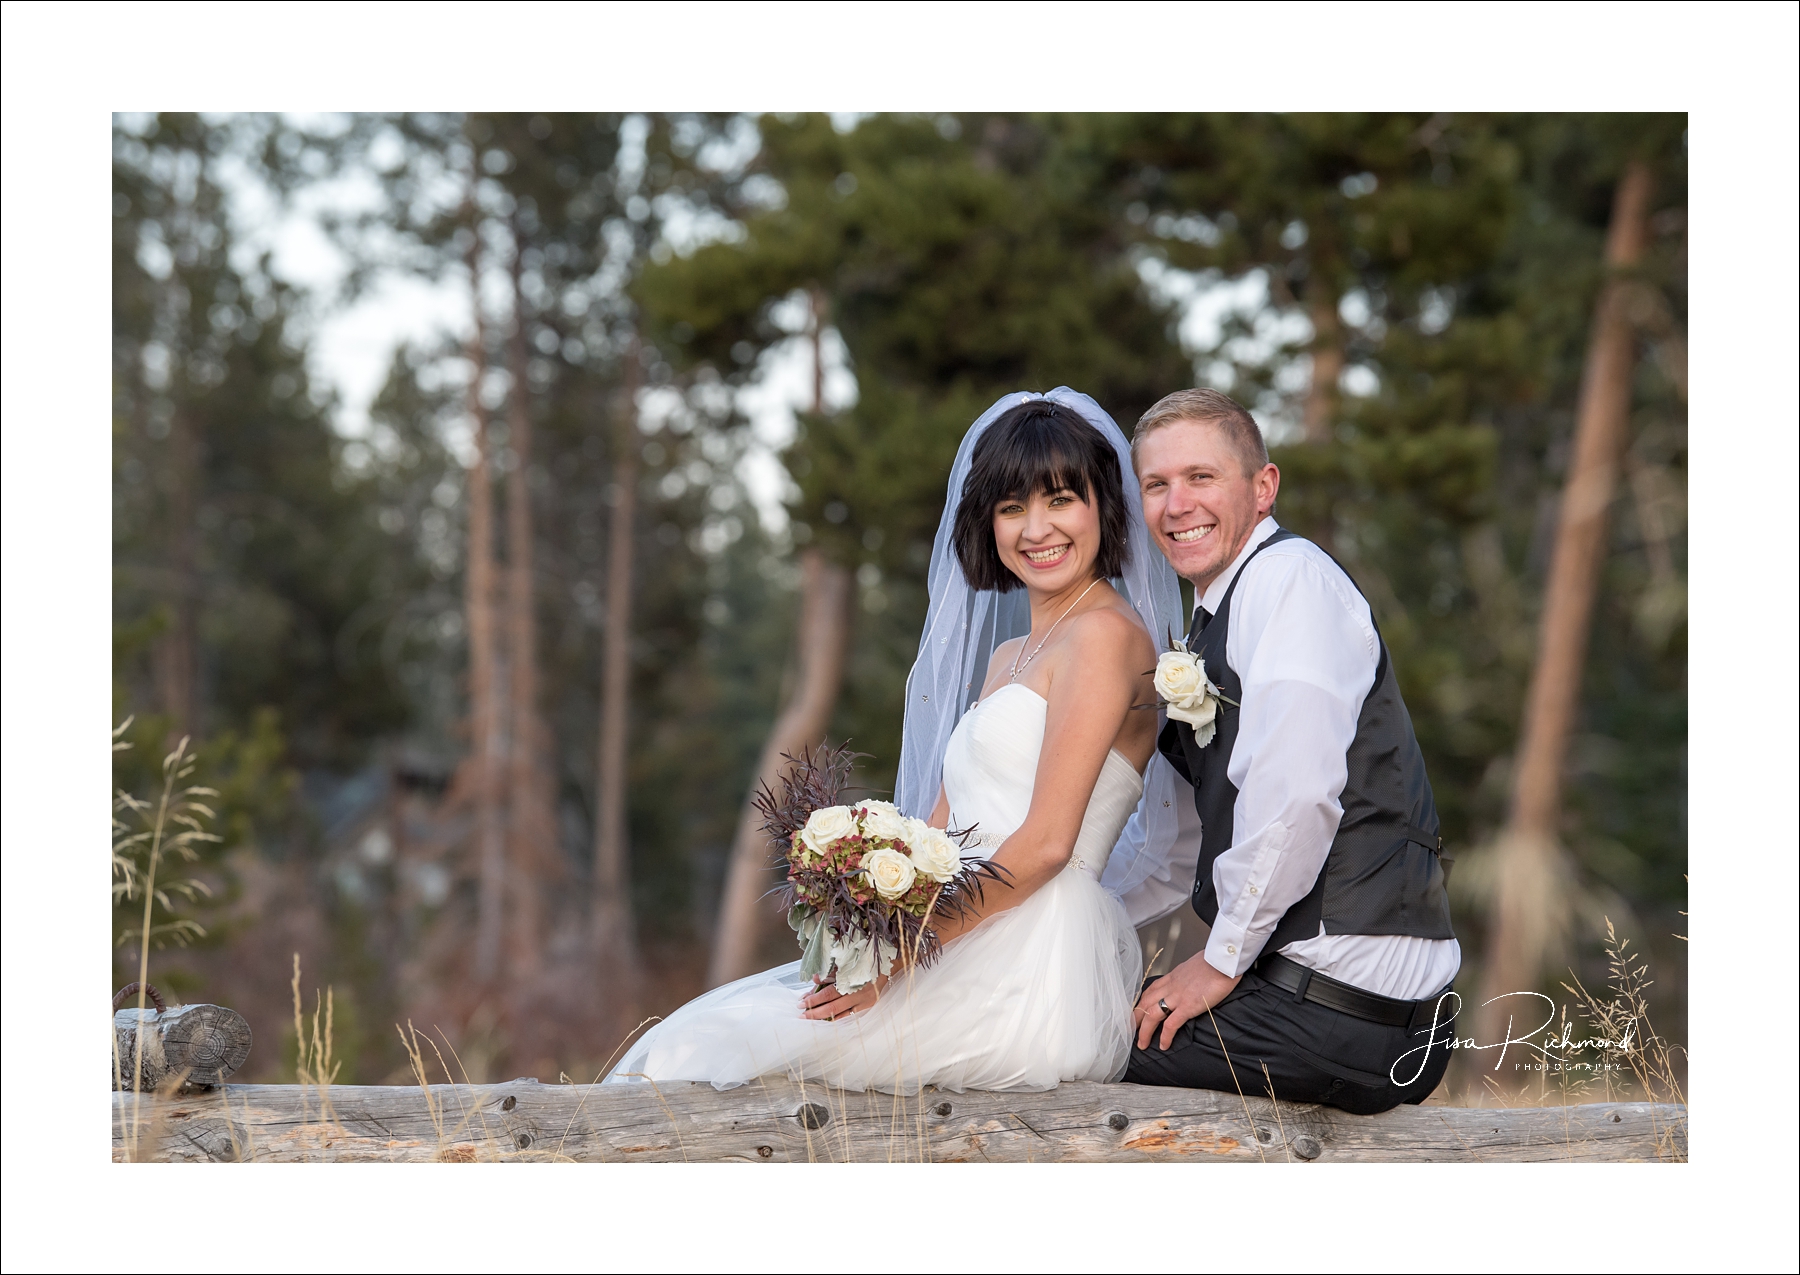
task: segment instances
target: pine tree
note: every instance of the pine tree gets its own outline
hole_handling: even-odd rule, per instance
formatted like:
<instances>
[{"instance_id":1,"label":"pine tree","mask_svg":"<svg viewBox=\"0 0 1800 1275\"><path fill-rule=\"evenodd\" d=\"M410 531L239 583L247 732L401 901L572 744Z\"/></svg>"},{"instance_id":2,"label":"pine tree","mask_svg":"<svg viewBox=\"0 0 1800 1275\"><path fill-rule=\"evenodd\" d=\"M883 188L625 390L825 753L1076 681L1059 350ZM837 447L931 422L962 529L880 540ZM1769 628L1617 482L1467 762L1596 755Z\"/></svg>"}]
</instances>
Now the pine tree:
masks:
<instances>
[{"instance_id":1,"label":"pine tree","mask_svg":"<svg viewBox=\"0 0 1800 1275\"><path fill-rule=\"evenodd\" d=\"M1126 422L1190 376L1169 331L1170 315L1145 294L1122 229L1095 209L1100 199L1054 123L1001 117L875 117L842 134L821 116L766 120L755 174L776 183L770 206L745 209L743 240L717 243L646 273L642 291L652 330L683 367L705 366L729 386L751 376L760 351L795 334L781 327L782 302L817 295L851 356L858 402L844 413L803 412L800 433L784 460L801 493L794 510L793 538L822 556L805 614L836 624L825 595L854 564L869 606L892 606L847 642L847 656L815 658L811 667L827 672L843 658L849 690L830 727L879 759L870 782L883 786L897 761L901 689L923 615L923 575L955 445L976 415L1003 392L1068 384L1092 395ZM759 905L768 850L753 836L739 836L724 930L735 936L773 930L742 919ZM738 937L713 965L713 983L746 971L759 945Z\"/></svg>"},{"instance_id":2,"label":"pine tree","mask_svg":"<svg viewBox=\"0 0 1800 1275\"><path fill-rule=\"evenodd\" d=\"M119 676L130 709L154 705L170 731L203 738L225 729L247 730L260 707L276 709L299 765L343 765L361 758L369 740L405 720L405 704L386 680L363 623L379 556L377 532L355 496L356 455L329 427L328 404L312 385L291 324L300 298L261 262L242 263L215 171L228 152L246 150L254 138L185 115L120 121L114 139L115 618L121 636Z\"/></svg>"},{"instance_id":3,"label":"pine tree","mask_svg":"<svg viewBox=\"0 0 1800 1275\"><path fill-rule=\"evenodd\" d=\"M1543 900L1534 970L1566 949L1570 928L1634 906L1672 908L1681 895L1686 831L1677 797L1683 748L1678 516L1685 478L1682 217L1684 179L1680 116L1422 116L1133 117L1090 120L1097 157L1112 156L1125 213L1161 260L1209 279L1266 277L1271 309L1224 324L1216 345L1196 352L1202 376L1255 406L1265 421L1300 437L1273 452L1284 473L1280 518L1334 551L1369 597L1395 659L1458 865L1451 880L1468 967L1475 970L1495 894L1519 883L1485 849L1507 816L1508 768L1534 658L1532 635L1573 423L1614 187L1628 158L1642 157L1658 174L1651 244L1634 277L1645 353L1634 383L1634 445L1646 513L1618 527L1607 545L1590 652L1559 834L1570 853L1533 892ZM1340 348L1345 372L1333 386L1320 341ZM1602 770L1581 758L1590 747L1617 754Z\"/></svg>"}]
</instances>

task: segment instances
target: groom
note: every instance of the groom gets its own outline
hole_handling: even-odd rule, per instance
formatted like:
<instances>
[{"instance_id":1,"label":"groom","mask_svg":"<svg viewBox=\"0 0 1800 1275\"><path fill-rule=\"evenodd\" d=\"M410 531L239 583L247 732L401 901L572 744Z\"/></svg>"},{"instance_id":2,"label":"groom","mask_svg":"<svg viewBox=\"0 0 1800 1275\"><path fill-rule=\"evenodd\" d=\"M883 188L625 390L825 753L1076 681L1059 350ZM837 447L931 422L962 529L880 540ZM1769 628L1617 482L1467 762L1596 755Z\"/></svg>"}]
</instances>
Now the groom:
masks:
<instances>
[{"instance_id":1,"label":"groom","mask_svg":"<svg viewBox=\"0 0 1800 1275\"><path fill-rule=\"evenodd\" d=\"M1327 553L1277 524L1273 516L1280 478L1251 415L1221 392L1196 389L1166 396L1139 420L1132 445L1147 524L1175 571L1194 583L1197 606L1188 641L1222 696L1213 737L1202 745L1192 725L1170 720L1158 748L1192 788L1201 820L1192 907L1211 928L1205 951L1147 984L1134 1011L1137 1034L1125 1081L1232 1091L1373 1113L1426 1098L1444 1077L1456 996L1445 996L1461 962L1451 927L1435 807L1422 759L1385 645L1360 590Z\"/></svg>"}]
</instances>

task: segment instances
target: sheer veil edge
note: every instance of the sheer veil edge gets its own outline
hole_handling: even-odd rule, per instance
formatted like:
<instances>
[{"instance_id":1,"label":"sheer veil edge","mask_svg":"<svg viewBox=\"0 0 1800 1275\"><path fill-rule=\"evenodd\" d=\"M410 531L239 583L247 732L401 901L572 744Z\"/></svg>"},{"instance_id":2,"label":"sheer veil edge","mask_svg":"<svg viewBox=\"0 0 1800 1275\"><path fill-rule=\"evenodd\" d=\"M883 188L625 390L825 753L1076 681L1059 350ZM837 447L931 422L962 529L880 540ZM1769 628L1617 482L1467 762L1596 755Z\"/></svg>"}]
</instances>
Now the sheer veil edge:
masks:
<instances>
[{"instance_id":1,"label":"sheer veil edge","mask_svg":"<svg viewBox=\"0 0 1800 1275\"><path fill-rule=\"evenodd\" d=\"M1002 397L976 419L961 441L948 481L944 511L935 535L928 576L929 604L917 659L907 679L902 749L894 799L904 813L928 817L940 791L943 761L952 731L975 698L995 647L1025 632L1030 622L1024 594L974 590L968 585L951 543L951 531L976 442L999 415L1022 403L1045 398L1073 410L1107 438L1118 458L1128 513L1129 560L1122 577L1114 582L1136 611L1158 650L1186 630L1177 578L1148 535L1126 438L1109 414L1088 396L1061 386L1046 395L1018 391ZM1119 838L1108 861L1102 886L1121 900L1133 924L1142 925L1168 914L1187 900L1193 885L1193 864L1180 865L1186 811L1192 804L1186 785L1159 754L1149 765L1143 798Z\"/></svg>"}]
</instances>

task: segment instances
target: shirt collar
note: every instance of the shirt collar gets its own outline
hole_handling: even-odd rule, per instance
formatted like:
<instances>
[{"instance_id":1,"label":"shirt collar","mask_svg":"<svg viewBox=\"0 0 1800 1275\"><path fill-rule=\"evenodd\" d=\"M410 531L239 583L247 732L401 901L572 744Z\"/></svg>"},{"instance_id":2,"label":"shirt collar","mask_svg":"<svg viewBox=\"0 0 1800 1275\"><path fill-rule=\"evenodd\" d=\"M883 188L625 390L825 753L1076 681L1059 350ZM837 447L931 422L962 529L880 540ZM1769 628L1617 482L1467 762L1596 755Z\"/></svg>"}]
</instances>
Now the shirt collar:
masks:
<instances>
[{"instance_id":1,"label":"shirt collar","mask_svg":"<svg viewBox=\"0 0 1800 1275\"><path fill-rule=\"evenodd\" d=\"M1216 613L1219 605L1245 561L1261 544L1281 528L1272 514L1263 518L1256 524L1242 548L1225 571L1221 572L1204 592L1196 598L1196 606L1203 607L1210 613Z\"/></svg>"}]
</instances>

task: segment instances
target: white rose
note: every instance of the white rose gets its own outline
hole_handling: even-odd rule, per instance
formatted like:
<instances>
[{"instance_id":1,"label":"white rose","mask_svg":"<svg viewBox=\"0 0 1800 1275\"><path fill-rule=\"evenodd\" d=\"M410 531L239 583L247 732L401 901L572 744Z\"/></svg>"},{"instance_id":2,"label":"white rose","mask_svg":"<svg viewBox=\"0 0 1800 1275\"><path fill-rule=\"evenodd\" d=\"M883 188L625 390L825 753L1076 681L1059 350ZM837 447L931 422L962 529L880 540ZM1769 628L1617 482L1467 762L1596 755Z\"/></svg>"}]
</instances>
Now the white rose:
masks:
<instances>
[{"instance_id":1,"label":"white rose","mask_svg":"<svg viewBox=\"0 0 1800 1275\"><path fill-rule=\"evenodd\" d=\"M857 829L855 818L850 808L842 806L820 808L813 811L800 835L804 845L816 855L824 855L834 842L856 835Z\"/></svg>"},{"instance_id":2,"label":"white rose","mask_svg":"<svg viewBox=\"0 0 1800 1275\"><path fill-rule=\"evenodd\" d=\"M887 802L871 801L863 803L865 813L862 819L862 827L865 835L872 838L903 842L907 840L908 820L896 807Z\"/></svg>"},{"instance_id":3,"label":"white rose","mask_svg":"<svg viewBox=\"0 0 1800 1275\"><path fill-rule=\"evenodd\" d=\"M912 859L902 852L882 847L864 856L860 865L879 896L886 899L894 899L903 895L912 887L917 873Z\"/></svg>"},{"instance_id":4,"label":"white rose","mask_svg":"<svg viewBox=\"0 0 1800 1275\"><path fill-rule=\"evenodd\" d=\"M919 872L932 881L941 883L947 881L962 868L960 848L945 832L917 821L921 824L911 841L913 862Z\"/></svg>"},{"instance_id":5,"label":"white rose","mask_svg":"<svg viewBox=\"0 0 1800 1275\"><path fill-rule=\"evenodd\" d=\"M1165 703L1168 718L1188 724L1194 728L1197 745L1203 747L1211 742L1216 732L1215 720L1218 709L1218 690L1207 677L1199 657L1185 650L1171 650L1159 657L1154 680L1158 694Z\"/></svg>"},{"instance_id":6,"label":"white rose","mask_svg":"<svg viewBox=\"0 0 1800 1275\"><path fill-rule=\"evenodd\" d=\"M1180 703L1170 703L1167 707L1167 716L1171 719L1187 723L1194 728L1197 746L1204 747L1212 741L1216 732L1215 718L1218 710L1218 701L1212 693L1193 696Z\"/></svg>"},{"instance_id":7,"label":"white rose","mask_svg":"<svg viewBox=\"0 0 1800 1275\"><path fill-rule=\"evenodd\" d=\"M931 829L926 821L908 816L905 820L905 830L904 837L906 845L917 863L919 852Z\"/></svg>"},{"instance_id":8,"label":"white rose","mask_svg":"<svg viewBox=\"0 0 1800 1275\"><path fill-rule=\"evenodd\" d=\"M1158 659L1154 679L1157 692L1164 701L1178 703L1190 697L1204 693L1208 681L1198 657L1187 651L1171 650L1161 654Z\"/></svg>"}]
</instances>

